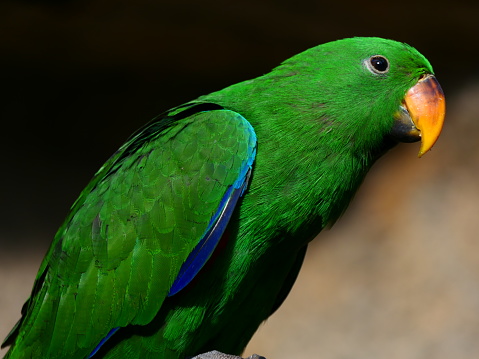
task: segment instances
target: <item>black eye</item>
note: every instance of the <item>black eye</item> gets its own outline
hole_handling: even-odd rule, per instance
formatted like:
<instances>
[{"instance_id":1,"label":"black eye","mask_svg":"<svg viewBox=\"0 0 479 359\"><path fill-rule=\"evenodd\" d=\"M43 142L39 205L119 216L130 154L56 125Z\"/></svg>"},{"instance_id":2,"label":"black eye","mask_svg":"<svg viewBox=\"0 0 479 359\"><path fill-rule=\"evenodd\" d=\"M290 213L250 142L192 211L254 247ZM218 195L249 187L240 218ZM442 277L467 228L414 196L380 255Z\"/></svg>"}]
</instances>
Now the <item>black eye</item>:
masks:
<instances>
[{"instance_id":1,"label":"black eye","mask_svg":"<svg viewBox=\"0 0 479 359\"><path fill-rule=\"evenodd\" d=\"M373 56L369 59L370 69L374 72L378 74L383 74L389 71L389 63L388 61L385 57L378 55L375 56Z\"/></svg>"}]
</instances>

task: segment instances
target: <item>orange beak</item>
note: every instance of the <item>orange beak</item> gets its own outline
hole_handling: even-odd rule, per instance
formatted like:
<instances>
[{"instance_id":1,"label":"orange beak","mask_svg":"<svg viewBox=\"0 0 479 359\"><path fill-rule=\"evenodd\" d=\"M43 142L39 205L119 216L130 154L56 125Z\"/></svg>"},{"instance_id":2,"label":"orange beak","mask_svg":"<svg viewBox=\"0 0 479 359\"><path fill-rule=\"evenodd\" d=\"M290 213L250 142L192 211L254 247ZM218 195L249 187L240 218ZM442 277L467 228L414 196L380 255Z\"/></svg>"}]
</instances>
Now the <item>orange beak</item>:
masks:
<instances>
[{"instance_id":1,"label":"orange beak","mask_svg":"<svg viewBox=\"0 0 479 359\"><path fill-rule=\"evenodd\" d=\"M421 138L421 145L418 157L422 156L433 147L441 132L445 116L445 97L443 92L439 83L433 75L426 75L419 80L418 83L408 90L404 99L405 108L418 131Z\"/></svg>"}]
</instances>

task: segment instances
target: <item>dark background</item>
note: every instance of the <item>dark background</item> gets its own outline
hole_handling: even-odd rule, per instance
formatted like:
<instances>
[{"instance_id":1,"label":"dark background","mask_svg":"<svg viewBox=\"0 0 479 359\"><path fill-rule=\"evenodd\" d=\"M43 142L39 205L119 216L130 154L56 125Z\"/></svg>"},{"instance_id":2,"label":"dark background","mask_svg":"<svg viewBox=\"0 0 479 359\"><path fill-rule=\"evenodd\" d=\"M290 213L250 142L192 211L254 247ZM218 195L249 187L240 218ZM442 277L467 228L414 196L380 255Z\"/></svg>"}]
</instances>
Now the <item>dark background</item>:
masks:
<instances>
[{"instance_id":1,"label":"dark background","mask_svg":"<svg viewBox=\"0 0 479 359\"><path fill-rule=\"evenodd\" d=\"M122 0L18 1L0 1L0 117L1 121L0 232L0 337L7 333L19 315L21 304L26 299L41 258L75 198L100 166L134 130L162 111L198 96L262 74L294 54L321 43L352 36L378 36L411 43L430 60L446 94L449 109L443 134L433 151L420 160L416 159L417 145L401 146L382 159L371 173L346 216L314 244L298 283L283 309L266 324L245 354L257 352L270 358L468 358L479 352L479 270L477 161L478 157L479 72L477 48L479 4L465 1L444 2L318 1L184 1Z\"/></svg>"}]
</instances>

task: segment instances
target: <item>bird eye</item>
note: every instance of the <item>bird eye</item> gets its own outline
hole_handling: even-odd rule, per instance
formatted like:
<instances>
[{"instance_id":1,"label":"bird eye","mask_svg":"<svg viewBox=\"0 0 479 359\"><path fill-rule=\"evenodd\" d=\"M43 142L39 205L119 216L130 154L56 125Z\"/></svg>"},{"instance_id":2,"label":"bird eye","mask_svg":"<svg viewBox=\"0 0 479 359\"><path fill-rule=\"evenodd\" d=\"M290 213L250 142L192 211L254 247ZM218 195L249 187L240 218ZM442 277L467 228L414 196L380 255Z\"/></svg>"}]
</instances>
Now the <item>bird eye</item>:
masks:
<instances>
[{"instance_id":1,"label":"bird eye","mask_svg":"<svg viewBox=\"0 0 479 359\"><path fill-rule=\"evenodd\" d=\"M389 68L389 64L388 60L384 57L379 55L376 55L369 58L368 68L373 72L377 74L384 74L388 72Z\"/></svg>"}]
</instances>

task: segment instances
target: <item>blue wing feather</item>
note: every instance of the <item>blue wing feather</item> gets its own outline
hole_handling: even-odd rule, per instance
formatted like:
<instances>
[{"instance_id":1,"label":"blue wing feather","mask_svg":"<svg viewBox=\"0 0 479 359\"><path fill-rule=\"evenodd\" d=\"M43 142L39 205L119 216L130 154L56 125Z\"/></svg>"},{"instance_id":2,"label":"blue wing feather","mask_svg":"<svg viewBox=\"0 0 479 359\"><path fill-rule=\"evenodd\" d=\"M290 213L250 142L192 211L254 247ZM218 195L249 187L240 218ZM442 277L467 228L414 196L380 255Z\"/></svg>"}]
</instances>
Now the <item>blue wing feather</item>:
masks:
<instances>
[{"instance_id":1,"label":"blue wing feather","mask_svg":"<svg viewBox=\"0 0 479 359\"><path fill-rule=\"evenodd\" d=\"M88 358L92 358L98 351L103 344L114 334L117 332L120 327L118 327L111 330L110 331L105 338L103 338L100 342L90 354Z\"/></svg>"},{"instance_id":2,"label":"blue wing feather","mask_svg":"<svg viewBox=\"0 0 479 359\"><path fill-rule=\"evenodd\" d=\"M243 182L239 188L235 188L231 185L221 200L220 206L212 220L215 220L213 225L209 229L198 244L190 254L185 262L182 266L179 273L170 290L168 297L177 293L189 284L198 273L211 256L223 234L239 199L243 193L247 185L251 170L250 168L243 179Z\"/></svg>"}]
</instances>

